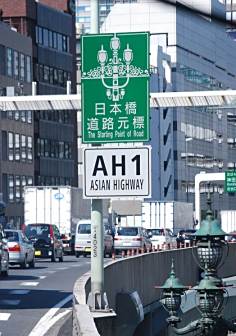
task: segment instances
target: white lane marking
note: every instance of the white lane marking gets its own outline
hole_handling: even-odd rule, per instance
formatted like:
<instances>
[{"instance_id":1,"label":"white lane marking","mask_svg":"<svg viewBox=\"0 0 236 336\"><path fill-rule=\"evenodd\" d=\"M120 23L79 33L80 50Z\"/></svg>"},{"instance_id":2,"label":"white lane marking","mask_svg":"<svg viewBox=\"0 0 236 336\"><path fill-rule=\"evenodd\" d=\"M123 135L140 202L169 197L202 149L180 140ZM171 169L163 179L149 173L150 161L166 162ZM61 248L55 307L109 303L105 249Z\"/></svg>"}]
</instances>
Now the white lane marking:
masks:
<instances>
[{"instance_id":1,"label":"white lane marking","mask_svg":"<svg viewBox=\"0 0 236 336\"><path fill-rule=\"evenodd\" d=\"M45 276L39 276L39 279L45 279L47 277Z\"/></svg>"},{"instance_id":2,"label":"white lane marking","mask_svg":"<svg viewBox=\"0 0 236 336\"><path fill-rule=\"evenodd\" d=\"M0 321L7 321L11 315L10 313L0 313Z\"/></svg>"},{"instance_id":3,"label":"white lane marking","mask_svg":"<svg viewBox=\"0 0 236 336\"><path fill-rule=\"evenodd\" d=\"M71 294L59 302L44 315L35 326L28 336L41 336L45 335L45 334L52 325L56 322L55 318L55 317L53 318L57 311L67 303L72 300L73 296L73 294ZM52 324L51 325L51 320L54 320L55 322ZM62 314L58 314L57 316Z\"/></svg>"},{"instance_id":4,"label":"white lane marking","mask_svg":"<svg viewBox=\"0 0 236 336\"><path fill-rule=\"evenodd\" d=\"M10 295L25 295L29 293L30 291L31 290L21 289L15 289L17 290L12 290L10 291Z\"/></svg>"},{"instance_id":5,"label":"white lane marking","mask_svg":"<svg viewBox=\"0 0 236 336\"><path fill-rule=\"evenodd\" d=\"M19 305L20 301L21 300L15 300L7 299L3 299L5 300L0 300L0 304L4 305L8 305L13 306Z\"/></svg>"},{"instance_id":6,"label":"white lane marking","mask_svg":"<svg viewBox=\"0 0 236 336\"><path fill-rule=\"evenodd\" d=\"M23 286L36 286L40 283L38 282L24 282L19 285Z\"/></svg>"},{"instance_id":7,"label":"white lane marking","mask_svg":"<svg viewBox=\"0 0 236 336\"><path fill-rule=\"evenodd\" d=\"M65 270L69 268L67 267L62 267L58 268L55 269L59 270Z\"/></svg>"},{"instance_id":8,"label":"white lane marking","mask_svg":"<svg viewBox=\"0 0 236 336\"><path fill-rule=\"evenodd\" d=\"M48 273L52 274L56 272L57 271L45 271Z\"/></svg>"}]
</instances>

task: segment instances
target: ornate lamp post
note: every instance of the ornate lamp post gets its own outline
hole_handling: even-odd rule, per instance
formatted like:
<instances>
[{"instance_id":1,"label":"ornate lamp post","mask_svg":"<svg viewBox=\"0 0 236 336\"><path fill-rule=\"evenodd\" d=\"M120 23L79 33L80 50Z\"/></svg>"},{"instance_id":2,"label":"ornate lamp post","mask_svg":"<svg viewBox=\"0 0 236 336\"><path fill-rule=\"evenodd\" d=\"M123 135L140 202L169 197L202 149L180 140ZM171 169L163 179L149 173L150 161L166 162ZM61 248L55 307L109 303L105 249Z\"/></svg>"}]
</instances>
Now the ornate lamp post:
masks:
<instances>
[{"instance_id":1,"label":"ornate lamp post","mask_svg":"<svg viewBox=\"0 0 236 336\"><path fill-rule=\"evenodd\" d=\"M171 272L169 277L161 288L163 290L161 302L170 315L166 320L176 335L184 335L197 330L202 335L207 335L222 336L227 335L228 330L236 331L236 326L230 321L225 320L221 315L225 304L224 295L226 291L221 280L217 275L217 267L221 264L226 246L225 237L226 233L222 230L218 221L214 219L210 207L205 218L201 223L200 229L196 233L196 251L195 258L200 267L204 270L204 275L198 286L192 289L196 290L196 298L198 303L197 307L202 317L182 328L176 328L181 319L177 315L181 302L181 297L187 288L180 284L179 279L176 279L172 261ZM207 202L210 206L210 201Z\"/></svg>"}]
</instances>

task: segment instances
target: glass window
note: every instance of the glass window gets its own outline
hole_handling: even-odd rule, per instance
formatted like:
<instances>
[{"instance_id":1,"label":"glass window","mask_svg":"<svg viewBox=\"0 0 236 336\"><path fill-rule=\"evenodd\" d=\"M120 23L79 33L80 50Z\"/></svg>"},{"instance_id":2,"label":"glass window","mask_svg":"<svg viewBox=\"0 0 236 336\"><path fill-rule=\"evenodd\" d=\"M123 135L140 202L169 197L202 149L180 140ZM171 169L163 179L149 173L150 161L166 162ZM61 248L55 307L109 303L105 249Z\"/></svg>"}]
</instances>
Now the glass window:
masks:
<instances>
[{"instance_id":1,"label":"glass window","mask_svg":"<svg viewBox=\"0 0 236 336\"><path fill-rule=\"evenodd\" d=\"M21 199L21 185L20 176L15 176L15 198L16 202L19 202Z\"/></svg>"},{"instance_id":2,"label":"glass window","mask_svg":"<svg viewBox=\"0 0 236 336\"><path fill-rule=\"evenodd\" d=\"M11 48L7 48L7 76L8 76L12 77L12 60L13 62L12 57L12 50Z\"/></svg>"},{"instance_id":3,"label":"glass window","mask_svg":"<svg viewBox=\"0 0 236 336\"><path fill-rule=\"evenodd\" d=\"M27 179L27 185L33 185L33 177L32 176L28 176Z\"/></svg>"},{"instance_id":4,"label":"glass window","mask_svg":"<svg viewBox=\"0 0 236 336\"><path fill-rule=\"evenodd\" d=\"M26 159L26 137L25 135L21 135L21 160L24 162Z\"/></svg>"},{"instance_id":5,"label":"glass window","mask_svg":"<svg viewBox=\"0 0 236 336\"><path fill-rule=\"evenodd\" d=\"M62 158L63 160L64 156L64 142L60 141L59 142L59 158Z\"/></svg>"},{"instance_id":6,"label":"glass window","mask_svg":"<svg viewBox=\"0 0 236 336\"><path fill-rule=\"evenodd\" d=\"M14 115L13 111L7 111L7 118L9 119L13 119Z\"/></svg>"},{"instance_id":7,"label":"glass window","mask_svg":"<svg viewBox=\"0 0 236 336\"><path fill-rule=\"evenodd\" d=\"M25 58L24 54L20 54L20 80L24 81L25 79Z\"/></svg>"},{"instance_id":8,"label":"glass window","mask_svg":"<svg viewBox=\"0 0 236 336\"><path fill-rule=\"evenodd\" d=\"M39 31L38 33L39 28L37 25L35 28L35 36L36 44L40 43L39 42Z\"/></svg>"},{"instance_id":9,"label":"glass window","mask_svg":"<svg viewBox=\"0 0 236 336\"><path fill-rule=\"evenodd\" d=\"M58 45L57 48L59 51L63 51L62 44L62 35L58 33L57 36Z\"/></svg>"},{"instance_id":10,"label":"glass window","mask_svg":"<svg viewBox=\"0 0 236 336\"><path fill-rule=\"evenodd\" d=\"M14 134L12 132L8 132L8 159L9 161L13 161L14 159Z\"/></svg>"},{"instance_id":11,"label":"glass window","mask_svg":"<svg viewBox=\"0 0 236 336\"><path fill-rule=\"evenodd\" d=\"M49 69L49 83L52 84L53 84L53 69L51 66Z\"/></svg>"},{"instance_id":12,"label":"glass window","mask_svg":"<svg viewBox=\"0 0 236 336\"><path fill-rule=\"evenodd\" d=\"M12 175L8 175L8 198L9 202L14 202L14 176Z\"/></svg>"},{"instance_id":13,"label":"glass window","mask_svg":"<svg viewBox=\"0 0 236 336\"><path fill-rule=\"evenodd\" d=\"M58 70L58 82L60 86L63 86L63 70Z\"/></svg>"},{"instance_id":14,"label":"glass window","mask_svg":"<svg viewBox=\"0 0 236 336\"><path fill-rule=\"evenodd\" d=\"M54 80L54 84L57 84L58 82L58 70L56 69L54 69L53 74Z\"/></svg>"},{"instance_id":15,"label":"glass window","mask_svg":"<svg viewBox=\"0 0 236 336\"><path fill-rule=\"evenodd\" d=\"M31 81L31 58L30 56L26 56L26 80L29 84Z\"/></svg>"},{"instance_id":16,"label":"glass window","mask_svg":"<svg viewBox=\"0 0 236 336\"><path fill-rule=\"evenodd\" d=\"M55 32L53 32L53 48L56 49L57 49L58 42L57 39L57 33Z\"/></svg>"},{"instance_id":17,"label":"glass window","mask_svg":"<svg viewBox=\"0 0 236 336\"><path fill-rule=\"evenodd\" d=\"M17 109L14 113L14 118L16 121L20 120L20 113Z\"/></svg>"},{"instance_id":18,"label":"glass window","mask_svg":"<svg viewBox=\"0 0 236 336\"><path fill-rule=\"evenodd\" d=\"M43 31L41 27L38 27L38 43L42 45L43 43Z\"/></svg>"},{"instance_id":19,"label":"glass window","mask_svg":"<svg viewBox=\"0 0 236 336\"><path fill-rule=\"evenodd\" d=\"M67 39L65 35L62 35L62 51L67 52Z\"/></svg>"},{"instance_id":20,"label":"glass window","mask_svg":"<svg viewBox=\"0 0 236 336\"><path fill-rule=\"evenodd\" d=\"M21 116L21 121L25 123L26 121L26 111L22 111L20 112Z\"/></svg>"},{"instance_id":21,"label":"glass window","mask_svg":"<svg viewBox=\"0 0 236 336\"><path fill-rule=\"evenodd\" d=\"M21 183L22 187L26 186L26 176L21 176Z\"/></svg>"},{"instance_id":22,"label":"glass window","mask_svg":"<svg viewBox=\"0 0 236 336\"><path fill-rule=\"evenodd\" d=\"M32 155L33 157L32 152L32 138L33 137L29 136L27 138L27 157L28 161L30 161L31 163L32 159Z\"/></svg>"},{"instance_id":23,"label":"glass window","mask_svg":"<svg viewBox=\"0 0 236 336\"><path fill-rule=\"evenodd\" d=\"M49 43L49 38L48 29L44 28L43 31L43 45L46 47L48 47Z\"/></svg>"},{"instance_id":24,"label":"glass window","mask_svg":"<svg viewBox=\"0 0 236 336\"><path fill-rule=\"evenodd\" d=\"M53 35L52 31L49 30L48 35L49 33L48 38L49 42L48 40L49 44L48 42L50 48L54 47L53 46Z\"/></svg>"},{"instance_id":25,"label":"glass window","mask_svg":"<svg viewBox=\"0 0 236 336\"><path fill-rule=\"evenodd\" d=\"M28 111L26 112L27 114L27 123L31 124L32 122L32 111Z\"/></svg>"},{"instance_id":26,"label":"glass window","mask_svg":"<svg viewBox=\"0 0 236 336\"><path fill-rule=\"evenodd\" d=\"M44 142L45 146L45 150L44 155L45 157L49 157L50 149L50 141L47 139L45 139Z\"/></svg>"},{"instance_id":27,"label":"glass window","mask_svg":"<svg viewBox=\"0 0 236 336\"><path fill-rule=\"evenodd\" d=\"M15 134L15 160L18 161L20 160L20 136L19 134Z\"/></svg>"},{"instance_id":28,"label":"glass window","mask_svg":"<svg viewBox=\"0 0 236 336\"><path fill-rule=\"evenodd\" d=\"M49 67L45 65L44 68L44 79L43 77L44 82L49 82Z\"/></svg>"},{"instance_id":29,"label":"glass window","mask_svg":"<svg viewBox=\"0 0 236 336\"><path fill-rule=\"evenodd\" d=\"M19 77L19 55L17 51L14 51L14 76L17 80Z\"/></svg>"}]
</instances>

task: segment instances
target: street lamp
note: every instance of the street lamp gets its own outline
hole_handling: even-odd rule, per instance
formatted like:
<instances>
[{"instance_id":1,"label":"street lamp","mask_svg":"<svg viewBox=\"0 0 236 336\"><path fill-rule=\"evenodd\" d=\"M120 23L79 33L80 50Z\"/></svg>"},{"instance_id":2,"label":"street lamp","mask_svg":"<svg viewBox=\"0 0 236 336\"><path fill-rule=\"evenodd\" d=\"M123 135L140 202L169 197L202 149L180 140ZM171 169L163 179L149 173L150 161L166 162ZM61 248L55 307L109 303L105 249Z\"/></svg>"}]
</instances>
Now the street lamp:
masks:
<instances>
[{"instance_id":1,"label":"street lamp","mask_svg":"<svg viewBox=\"0 0 236 336\"><path fill-rule=\"evenodd\" d=\"M189 201L189 187L188 189L189 180L188 182L189 177L188 160L188 145L187 147L188 142L193 140L193 138L191 137L185 136L185 151L186 155L185 155L186 171L186 199L188 203Z\"/></svg>"},{"instance_id":2,"label":"street lamp","mask_svg":"<svg viewBox=\"0 0 236 336\"><path fill-rule=\"evenodd\" d=\"M224 295L226 291L223 285L222 279L217 276L217 269L222 262L225 247L226 247L225 237L226 233L222 230L218 221L214 219L209 206L206 217L201 223L200 229L195 233L196 241L196 248L192 249L194 254L196 249L195 259L199 265L204 271L204 275L198 286L193 288L196 292L196 298L198 302L197 308L202 316L181 329L176 327L180 320L177 314L180 307L182 296L188 288L183 286L175 276L173 261L172 262L170 277L165 281L164 285L160 287L163 291L162 292L161 302L166 310L170 313L167 322L172 328L175 334L182 335L195 331L200 332L200 335L207 335L222 336L227 335L228 330L232 331L236 331L236 326L230 321L225 320L221 315L225 304L225 300ZM207 202L210 206L210 201Z\"/></svg>"}]
</instances>

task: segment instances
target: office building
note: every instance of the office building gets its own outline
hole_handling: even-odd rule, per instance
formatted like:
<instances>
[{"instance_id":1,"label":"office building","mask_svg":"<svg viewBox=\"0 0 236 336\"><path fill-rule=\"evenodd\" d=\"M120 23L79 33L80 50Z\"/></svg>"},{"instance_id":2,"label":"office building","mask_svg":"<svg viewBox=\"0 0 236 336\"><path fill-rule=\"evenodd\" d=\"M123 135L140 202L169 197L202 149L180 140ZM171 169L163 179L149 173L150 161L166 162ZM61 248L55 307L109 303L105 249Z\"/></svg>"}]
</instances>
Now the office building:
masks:
<instances>
[{"instance_id":1,"label":"office building","mask_svg":"<svg viewBox=\"0 0 236 336\"><path fill-rule=\"evenodd\" d=\"M227 35L225 28L216 21L207 18L183 7L170 5L164 3L151 1L147 3L114 5L102 27L101 32L151 31L151 88L152 92L173 91L194 91L236 89L236 66L234 61L236 53L236 45ZM236 126L236 118L234 109L183 108L173 108L151 109L151 136L150 143L152 147L152 200L171 201L186 201L194 203L194 176L201 171L210 172L223 172L227 170L236 168L236 144L235 140ZM221 183L201 184L201 201L202 209L206 209L206 201L207 191L212 193L213 206L215 210L226 209L235 209L235 194L224 194L224 186L222 181ZM198 6L207 6L211 13L217 13L223 17L225 13L225 6L218 1L198 2Z\"/></svg>"},{"instance_id":2,"label":"office building","mask_svg":"<svg viewBox=\"0 0 236 336\"><path fill-rule=\"evenodd\" d=\"M59 1L45 0L40 1L14 0L12 1L0 0L0 7L2 11L2 20L10 26L17 32L31 40L32 58L30 85L30 89L28 89L21 79L16 83L15 87L20 89L20 94L24 95L31 94L31 80L37 82L37 94L66 94L67 81L71 81L71 92L75 93L76 89L75 38L75 20L72 10L68 6L69 2L60 0ZM58 111L38 111L33 114L33 131L34 135L33 150L34 156L33 185L68 185L77 186L78 182L77 169L77 117L75 111L56 110Z\"/></svg>"},{"instance_id":3,"label":"office building","mask_svg":"<svg viewBox=\"0 0 236 336\"><path fill-rule=\"evenodd\" d=\"M33 185L34 179L34 150L33 146L34 142L33 116L31 111L10 111L8 112L4 111L4 104L0 104L0 191L1 197L7 206L6 211L7 221L13 225L18 227L23 221L23 189L25 185ZM6 24L0 21L0 96L11 95L31 94L32 68L32 43L31 39L18 33Z\"/></svg>"}]
</instances>

